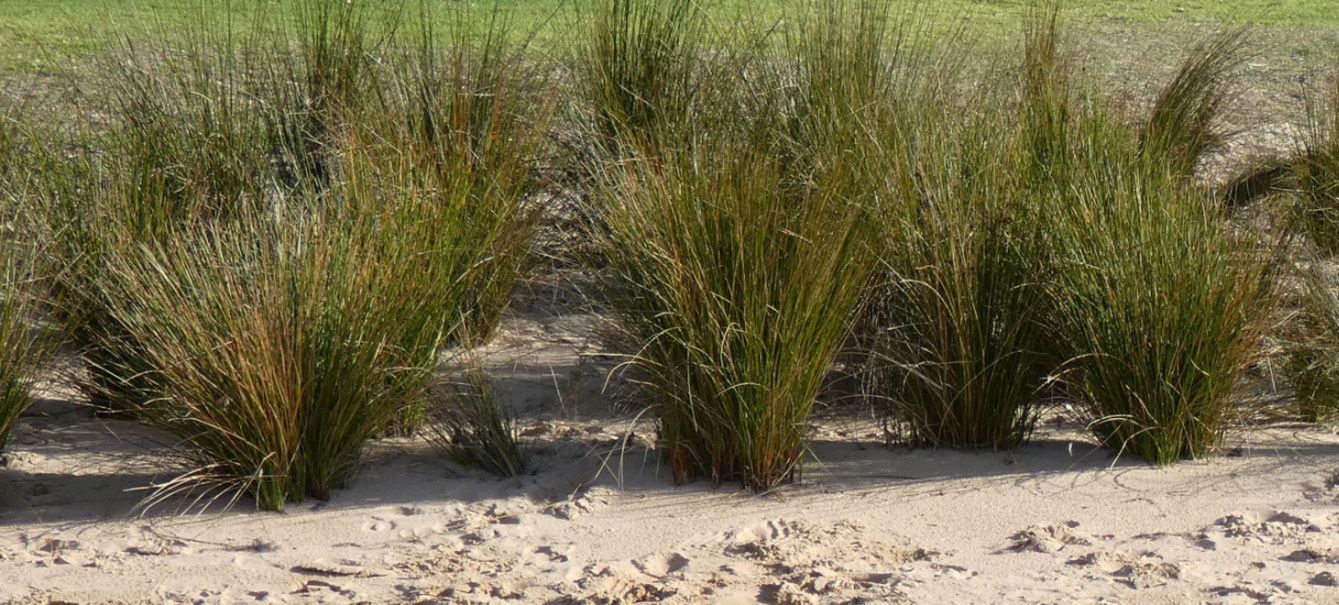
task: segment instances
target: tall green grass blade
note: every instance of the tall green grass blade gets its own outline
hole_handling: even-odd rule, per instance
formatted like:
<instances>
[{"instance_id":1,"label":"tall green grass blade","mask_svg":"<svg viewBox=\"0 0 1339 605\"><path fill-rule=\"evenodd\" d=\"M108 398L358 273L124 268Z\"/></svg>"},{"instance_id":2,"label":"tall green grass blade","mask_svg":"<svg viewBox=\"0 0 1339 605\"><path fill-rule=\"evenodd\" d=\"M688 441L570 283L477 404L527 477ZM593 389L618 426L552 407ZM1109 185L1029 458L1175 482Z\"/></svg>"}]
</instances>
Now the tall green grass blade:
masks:
<instances>
[{"instance_id":1,"label":"tall green grass blade","mask_svg":"<svg viewBox=\"0 0 1339 605\"><path fill-rule=\"evenodd\" d=\"M1216 36L1195 47L1183 62L1175 76L1162 90L1156 99L1141 133L1143 153L1166 164L1175 172L1191 176L1207 154L1220 148L1226 137L1221 122L1230 100L1233 71L1246 60L1245 49L1249 40L1245 29L1240 29Z\"/></svg>"}]
</instances>

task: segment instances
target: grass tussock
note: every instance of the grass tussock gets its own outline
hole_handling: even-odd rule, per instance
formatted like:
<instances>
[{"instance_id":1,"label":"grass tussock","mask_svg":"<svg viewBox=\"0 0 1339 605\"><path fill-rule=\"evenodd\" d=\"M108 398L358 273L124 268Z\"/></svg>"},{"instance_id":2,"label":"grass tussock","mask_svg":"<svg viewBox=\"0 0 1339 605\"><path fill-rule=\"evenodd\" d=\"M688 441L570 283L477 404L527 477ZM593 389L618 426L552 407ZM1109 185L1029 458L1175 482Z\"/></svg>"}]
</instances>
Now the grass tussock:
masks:
<instances>
[{"instance_id":1,"label":"grass tussock","mask_svg":"<svg viewBox=\"0 0 1339 605\"><path fill-rule=\"evenodd\" d=\"M788 75L737 58L699 71L698 99L712 98L673 125L674 137L627 139L637 152L636 158L602 168L599 217L606 228L601 247L613 275L612 301L630 340L631 363L656 402L660 420L660 440L677 482L702 477L717 481L736 481L765 491L794 477L804 456L808 417L828 368L846 336L874 263L866 245L867 214L853 186L860 155L829 163L814 154L817 149L833 150L828 135L799 139L794 132L825 132L798 110L794 91L814 88L784 86Z\"/></svg>"},{"instance_id":2,"label":"grass tussock","mask_svg":"<svg viewBox=\"0 0 1339 605\"><path fill-rule=\"evenodd\" d=\"M1339 293L1339 287L1334 277L1314 267L1305 277L1301 308L1292 326L1293 332L1285 365L1294 389L1299 417L1308 422L1320 422L1332 419L1339 410Z\"/></svg>"},{"instance_id":3,"label":"grass tussock","mask_svg":"<svg viewBox=\"0 0 1339 605\"><path fill-rule=\"evenodd\" d=\"M528 456L519 443L514 416L496 399L490 379L476 364L463 371L463 379L445 386L435 397L435 404L429 409L429 439L451 460L463 466L480 469L501 477L514 477L526 472L528 465Z\"/></svg>"},{"instance_id":4,"label":"grass tussock","mask_svg":"<svg viewBox=\"0 0 1339 605\"><path fill-rule=\"evenodd\" d=\"M1021 101L1022 131L1027 178L1047 234L1044 252L1050 298L1045 315L1055 343L1044 349L1052 357L1058 395L1076 400L1089 416L1089 425L1104 444L1161 465L1214 452L1231 413L1233 390L1254 354L1265 323L1276 303L1272 281L1275 266L1270 246L1230 229L1208 193L1186 177L1219 140L1219 122L1228 94L1227 76L1239 60L1243 35L1236 32L1212 38L1193 51L1145 117L1083 89L1064 54L1054 6L1035 12L1027 30Z\"/></svg>"},{"instance_id":5,"label":"grass tussock","mask_svg":"<svg viewBox=\"0 0 1339 605\"><path fill-rule=\"evenodd\" d=\"M1302 228L1319 251L1329 256L1339 252L1339 75L1335 75L1330 81L1323 101L1311 103L1309 107L1309 132L1300 154L1294 161L1293 166L1299 192L1297 215Z\"/></svg>"},{"instance_id":6,"label":"grass tussock","mask_svg":"<svg viewBox=\"0 0 1339 605\"><path fill-rule=\"evenodd\" d=\"M390 202L364 196L367 184L347 172L337 199L302 200L320 209L245 217L225 228L183 232L163 242L116 250L97 284L125 338L110 333L100 345L115 353L122 347L133 348L125 356L144 361L154 396L135 411L139 418L179 436L196 469L174 488L214 487L252 493L261 507L275 509L306 496L324 498L353 474L363 442L382 431L399 411L425 398L443 336L464 306L458 278L464 269L433 252L450 249L462 227L453 211L408 191L396 191Z\"/></svg>"},{"instance_id":7,"label":"grass tussock","mask_svg":"<svg viewBox=\"0 0 1339 605\"><path fill-rule=\"evenodd\" d=\"M836 145L813 154L821 165L839 162L861 166L851 190L864 192L875 226L868 244L882 267L868 295L858 339L869 354L862 370L862 389L886 415L894 438L911 444L965 447L1012 447L1030 432L1036 391L1045 372L1040 351L1049 337L1040 318L1047 301L1044 235L1023 167L1025 146L1009 111L997 109L1009 99L962 91L957 85L970 76L951 49L963 39L936 40L917 20L892 14L889 3L865 2L853 7L837 4L824 11L797 53L807 82L804 120L822 129L820 139ZM863 159L833 150L867 150Z\"/></svg>"},{"instance_id":8,"label":"grass tussock","mask_svg":"<svg viewBox=\"0 0 1339 605\"><path fill-rule=\"evenodd\" d=\"M897 164L879 218L884 230L879 248L888 270L867 315L878 330L871 363L874 374L867 388L888 406L896 436L909 443L940 446L1009 448L1021 442L1032 429L1037 392L1047 368L1045 351L1053 343L1044 318L1049 307L1046 222L1021 169L1020 144L1015 137L997 134L1001 116L989 113L957 128L946 114L934 133L914 144L914 162Z\"/></svg>"},{"instance_id":9,"label":"grass tussock","mask_svg":"<svg viewBox=\"0 0 1339 605\"><path fill-rule=\"evenodd\" d=\"M1232 233L1207 193L1185 177L1213 147L1227 89L1225 75L1236 62L1243 39L1238 32L1214 38L1195 51L1146 117L1137 117L1084 88L1065 53L1056 9L1037 5L1026 26L1015 100L966 95L930 104L948 108L939 116L924 112L882 146L906 150L885 163L887 175L884 250L889 276L872 299L870 316L876 324L871 392L891 404L891 420L902 438L916 444L1008 448L1028 437L1043 388L1057 380L1053 394L1078 400L1102 442L1160 464L1213 452L1230 412L1232 390L1252 356L1265 320L1273 307L1272 262L1268 247Z\"/></svg>"},{"instance_id":10,"label":"grass tussock","mask_svg":"<svg viewBox=\"0 0 1339 605\"><path fill-rule=\"evenodd\" d=\"M1215 450L1231 413L1231 396L1245 368L1256 353L1260 333L1275 305L1269 249L1232 232L1218 219L1206 194L1182 183L1161 168L1109 157L1075 188L1076 199L1067 218L1066 245L1060 253L1058 326L1073 356L1065 367L1072 394L1085 404L1097 436L1107 445L1159 464L1207 456Z\"/></svg>"},{"instance_id":11,"label":"grass tussock","mask_svg":"<svg viewBox=\"0 0 1339 605\"><path fill-rule=\"evenodd\" d=\"M544 132L552 109L541 68L527 63L499 20L480 36L465 29L450 32L446 46L426 25L414 35L394 38L351 3L314 0L300 6L287 30L255 27L256 39L238 48L227 34L201 39L195 47L128 47L117 73L116 127L99 142L116 153L86 153L63 185L40 197L45 236L68 262L56 289L65 321L76 335L92 377L88 389L105 403L176 435L194 470L162 487L157 497L188 492L206 500L249 492L263 508L277 509L304 497L324 498L354 474L364 441L422 411L442 344L481 337L495 326L528 257L535 219L533 161L544 152Z\"/></svg>"},{"instance_id":12,"label":"grass tussock","mask_svg":"<svg viewBox=\"0 0 1339 605\"><path fill-rule=\"evenodd\" d=\"M1270 246L1229 228L1206 191L1181 176L1200 161L1185 154L1206 152L1203 134L1214 129L1202 120L1154 116L1140 121L1109 109L1098 97L1071 96L1064 141L1048 146L1068 149L1050 194L1055 237L1052 320L1069 359L1058 369L1067 393L1087 410L1092 430L1106 445L1161 465L1212 454L1230 417L1233 390L1256 351L1260 334L1276 303L1273 279L1275 265ZM1233 34L1208 43L1183 68L1177 82L1198 71L1218 73L1206 56L1229 56L1238 43ZM1175 81L1153 112L1169 107L1209 107L1202 102L1185 103L1168 97L1215 98L1216 85L1180 87ZM1149 144L1158 128L1167 139L1185 144ZM1179 116L1211 115L1197 110L1172 112Z\"/></svg>"},{"instance_id":13,"label":"grass tussock","mask_svg":"<svg viewBox=\"0 0 1339 605\"><path fill-rule=\"evenodd\" d=\"M850 316L861 296L869 265L859 237L861 212L836 190L819 187L794 189L776 154L753 139L731 144L698 140L689 149L662 150L663 162L636 163L608 176L616 186L606 200L610 258L618 278L620 319L638 344L633 361L659 402L662 444L678 481L704 476L716 481L737 480L761 490L791 478L803 455L808 416L828 366L846 334Z\"/></svg>"}]
</instances>

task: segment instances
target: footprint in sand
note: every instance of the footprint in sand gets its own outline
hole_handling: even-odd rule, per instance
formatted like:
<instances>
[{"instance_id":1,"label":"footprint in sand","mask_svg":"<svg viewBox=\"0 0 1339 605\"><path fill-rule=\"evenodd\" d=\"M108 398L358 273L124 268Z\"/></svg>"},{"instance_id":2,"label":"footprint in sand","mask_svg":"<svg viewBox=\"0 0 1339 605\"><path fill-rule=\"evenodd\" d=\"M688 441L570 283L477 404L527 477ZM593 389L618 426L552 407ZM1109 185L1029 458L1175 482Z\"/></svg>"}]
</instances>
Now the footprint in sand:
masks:
<instances>
[{"instance_id":1,"label":"footprint in sand","mask_svg":"<svg viewBox=\"0 0 1339 605\"><path fill-rule=\"evenodd\" d=\"M1311 563L1317 563L1335 565L1339 565L1339 549L1334 549L1319 547L1309 547L1298 550L1296 550L1280 559L1288 562Z\"/></svg>"},{"instance_id":2,"label":"footprint in sand","mask_svg":"<svg viewBox=\"0 0 1339 605\"><path fill-rule=\"evenodd\" d=\"M81 545L78 541L55 538L47 538L36 542L37 547L33 550L39 554L48 555L57 555L68 552L80 550Z\"/></svg>"},{"instance_id":3,"label":"footprint in sand","mask_svg":"<svg viewBox=\"0 0 1339 605\"><path fill-rule=\"evenodd\" d=\"M789 538L797 529L792 522L782 519L772 519L728 534L727 538L736 543L747 543L763 541L774 541Z\"/></svg>"},{"instance_id":4,"label":"footprint in sand","mask_svg":"<svg viewBox=\"0 0 1339 605\"><path fill-rule=\"evenodd\" d=\"M725 544L724 552L729 555L760 559L776 554L777 542L783 541L801 532L801 528L791 521L780 519L769 520L737 531L727 533L723 536Z\"/></svg>"},{"instance_id":5,"label":"footprint in sand","mask_svg":"<svg viewBox=\"0 0 1339 605\"><path fill-rule=\"evenodd\" d=\"M126 554L138 556L168 556L189 553L191 550L186 542L176 539L162 539L158 540L150 540L135 544L128 545L124 550Z\"/></svg>"},{"instance_id":6,"label":"footprint in sand","mask_svg":"<svg viewBox=\"0 0 1339 605\"><path fill-rule=\"evenodd\" d=\"M1109 577L1114 581L1137 590L1163 585L1172 580L1180 579L1183 573L1182 566L1176 563L1163 561L1161 556L1152 551L1136 552L1110 551L1089 553L1069 560L1067 564L1082 567L1088 567Z\"/></svg>"},{"instance_id":7,"label":"footprint in sand","mask_svg":"<svg viewBox=\"0 0 1339 605\"><path fill-rule=\"evenodd\" d=\"M393 521L374 517L362 526L363 531L376 533L385 532L395 529L398 525Z\"/></svg>"},{"instance_id":8,"label":"footprint in sand","mask_svg":"<svg viewBox=\"0 0 1339 605\"><path fill-rule=\"evenodd\" d=\"M1016 533L1010 537L1010 544L1001 552L1031 552L1053 554L1072 546L1088 546L1092 544L1091 538L1077 531L1079 524L1073 520L1062 525L1035 525Z\"/></svg>"},{"instance_id":9,"label":"footprint in sand","mask_svg":"<svg viewBox=\"0 0 1339 605\"><path fill-rule=\"evenodd\" d=\"M1326 475L1318 482L1306 484L1303 490L1303 494L1306 499L1313 502L1339 502L1339 472L1334 472Z\"/></svg>"},{"instance_id":10,"label":"footprint in sand","mask_svg":"<svg viewBox=\"0 0 1339 605\"><path fill-rule=\"evenodd\" d=\"M271 563L260 556L248 554L239 554L231 557L231 564L239 570L252 571L264 571L277 568L277 566Z\"/></svg>"},{"instance_id":11,"label":"footprint in sand","mask_svg":"<svg viewBox=\"0 0 1339 605\"><path fill-rule=\"evenodd\" d=\"M458 528L444 521L436 521L430 523L418 524L412 527L405 527L396 532L396 537L406 540L423 540L451 532Z\"/></svg>"},{"instance_id":12,"label":"footprint in sand","mask_svg":"<svg viewBox=\"0 0 1339 605\"><path fill-rule=\"evenodd\" d=\"M517 525L521 523L521 518L518 512L512 509L493 504L488 508L484 514L490 524Z\"/></svg>"},{"instance_id":13,"label":"footprint in sand","mask_svg":"<svg viewBox=\"0 0 1339 605\"><path fill-rule=\"evenodd\" d=\"M1216 521L1210 529L1215 529L1226 537L1247 542L1258 542L1278 545L1291 544L1306 545L1312 535L1325 533L1323 528L1304 517L1279 510L1262 519L1257 515L1248 514L1227 516Z\"/></svg>"},{"instance_id":14,"label":"footprint in sand","mask_svg":"<svg viewBox=\"0 0 1339 605\"><path fill-rule=\"evenodd\" d=\"M643 573L649 576L660 578L684 569L689 563L689 559L680 553L672 552L670 553L659 553L633 562L634 566Z\"/></svg>"},{"instance_id":15,"label":"footprint in sand","mask_svg":"<svg viewBox=\"0 0 1339 605\"><path fill-rule=\"evenodd\" d=\"M264 553L276 552L281 549L277 543L255 537L252 541L245 543L237 543L226 546L225 550L231 552L241 552Z\"/></svg>"},{"instance_id":16,"label":"footprint in sand","mask_svg":"<svg viewBox=\"0 0 1339 605\"><path fill-rule=\"evenodd\" d=\"M608 499L596 493L597 489L591 488L567 500L553 503L543 509L545 513L563 520L573 520L580 516L602 509L608 505Z\"/></svg>"},{"instance_id":17,"label":"footprint in sand","mask_svg":"<svg viewBox=\"0 0 1339 605\"><path fill-rule=\"evenodd\" d=\"M545 545L534 549L534 554L546 557L549 562L559 563L566 562L569 560L568 556L555 550L551 546Z\"/></svg>"}]
</instances>

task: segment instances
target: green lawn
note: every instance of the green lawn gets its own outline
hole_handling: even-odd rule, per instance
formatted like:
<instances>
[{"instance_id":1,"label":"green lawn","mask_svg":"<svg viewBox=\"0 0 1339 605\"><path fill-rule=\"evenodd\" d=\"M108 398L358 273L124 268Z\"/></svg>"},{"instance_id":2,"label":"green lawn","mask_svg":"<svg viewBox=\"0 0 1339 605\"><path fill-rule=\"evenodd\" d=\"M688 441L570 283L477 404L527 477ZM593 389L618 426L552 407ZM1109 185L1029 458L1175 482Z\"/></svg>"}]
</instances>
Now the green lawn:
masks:
<instances>
[{"instance_id":1,"label":"green lawn","mask_svg":"<svg viewBox=\"0 0 1339 605\"><path fill-rule=\"evenodd\" d=\"M1188 48L1217 30L1246 25L1251 26L1254 56L1242 75L1244 97L1236 123L1301 122L1304 114L1303 91L1339 67L1339 11L1332 8L1338 0L1067 0L1063 8L1071 49L1081 53L1086 73L1119 95L1143 95L1165 80ZM204 7L234 16L235 27L242 29L253 24L259 12L267 25L280 16L281 9L299 0L0 0L0 94L26 100L27 112L58 125L106 101L98 85L102 68L97 61L115 40L181 36L182 23L201 23L193 17ZM892 0L926 15L937 29L962 28L986 61L1015 56L1001 49L1016 42L1030 0ZM482 21L498 6L509 14L518 31L535 31L535 51L559 56L580 40L581 5L594 0L424 0L431 8L469 7L472 20ZM721 28L742 27L756 31L786 29L785 16L817 0L700 0ZM419 0L374 0L384 6L418 6Z\"/></svg>"},{"instance_id":2,"label":"green lawn","mask_svg":"<svg viewBox=\"0 0 1339 605\"><path fill-rule=\"evenodd\" d=\"M87 57L105 47L109 36L128 31L142 31L145 27L173 30L169 24L192 13L203 1L214 7L223 6L241 16L261 6L273 11L275 1L235 0L226 6L219 0L0 0L0 68L25 72L40 72L66 65L71 58ZM1156 30L1188 25L1200 28L1254 23L1265 30L1297 27L1339 29L1339 13L1332 0L1070 0L1065 3L1066 15L1074 23L1122 22L1147 26ZM581 0L496 0L525 28L536 28L541 46L558 51L577 38L569 33ZM983 35L1013 30L1028 3L1023 0L904 0L907 6L931 7L941 22L952 22L955 16L965 18ZM759 23L777 21L789 7L802 6L807 0L703 0L717 18L726 22L736 15L745 15ZM478 15L486 15L494 0L428 0L429 4L476 7Z\"/></svg>"}]
</instances>

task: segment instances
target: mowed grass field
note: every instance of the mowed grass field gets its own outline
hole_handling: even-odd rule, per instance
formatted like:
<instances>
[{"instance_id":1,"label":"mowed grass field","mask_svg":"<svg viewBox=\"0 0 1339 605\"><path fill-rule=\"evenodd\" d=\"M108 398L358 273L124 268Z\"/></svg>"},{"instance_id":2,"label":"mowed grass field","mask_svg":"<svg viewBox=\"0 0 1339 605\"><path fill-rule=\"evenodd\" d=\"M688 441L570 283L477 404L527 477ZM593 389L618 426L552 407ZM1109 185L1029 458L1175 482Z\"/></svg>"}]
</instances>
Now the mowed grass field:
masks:
<instances>
[{"instance_id":1,"label":"mowed grass field","mask_svg":"<svg viewBox=\"0 0 1339 605\"><path fill-rule=\"evenodd\" d=\"M1068 0L1060 4L1070 50L1080 57L1088 75L1110 90L1143 102L1169 77L1180 58L1208 35L1235 28L1248 28L1250 59L1238 75L1241 98L1227 118L1236 128L1249 129L1271 124L1299 124L1304 121L1306 93L1339 67L1339 11L1330 0ZM187 32L231 23L236 32L279 24L295 0L0 0L0 94L23 104L32 118L55 125L68 124L72 115L98 115L106 100L106 76L115 70L106 61L127 44L170 42ZM527 52L541 61L569 62L589 14L590 0L373 0L369 6L408 11L428 10L444 41L461 16L482 31L489 20L502 14L514 33L532 38ZM1017 55L1030 0L892 0L902 13L939 32L952 33L971 49L959 54L980 56L980 65L991 65ZM774 32L773 41L801 29L794 18L815 0L699 0L711 24L728 34L714 39L756 39L758 31Z\"/></svg>"},{"instance_id":2,"label":"mowed grass field","mask_svg":"<svg viewBox=\"0 0 1339 605\"><path fill-rule=\"evenodd\" d=\"M270 1L130 0L6 0L0 3L0 70L30 74L57 71L97 54L128 33L158 30L169 36L202 7L235 15L242 24L259 12L271 19L287 3ZM1071 0L1062 4L1068 19L1075 26L1125 30L1149 39L1175 37L1174 33L1250 25L1262 39L1272 42L1271 54L1307 59L1339 53L1339 12L1331 0ZM429 9L469 6L475 19L485 20L496 6L511 17L518 30L535 33L537 49L560 54L574 44L572 21L583 18L582 0L424 0ZM1028 6L1027 0L902 0L908 9L928 16L944 28L962 26L986 41L1012 39ZM700 3L721 24L734 24L742 20L763 27L774 28L806 0L704 0ZM373 3L416 10L416 1L377 0ZM441 20L452 19L443 10Z\"/></svg>"}]
</instances>

